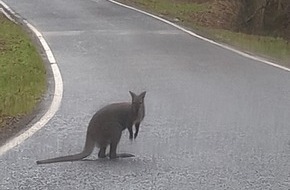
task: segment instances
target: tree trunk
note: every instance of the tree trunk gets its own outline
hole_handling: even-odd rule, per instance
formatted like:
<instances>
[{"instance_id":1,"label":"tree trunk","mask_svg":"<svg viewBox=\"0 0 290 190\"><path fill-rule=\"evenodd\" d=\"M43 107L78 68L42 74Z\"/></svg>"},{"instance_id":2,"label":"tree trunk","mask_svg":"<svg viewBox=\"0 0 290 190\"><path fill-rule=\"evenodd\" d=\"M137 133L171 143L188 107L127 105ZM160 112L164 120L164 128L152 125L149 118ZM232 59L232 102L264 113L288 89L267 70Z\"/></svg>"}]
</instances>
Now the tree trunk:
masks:
<instances>
[{"instance_id":1,"label":"tree trunk","mask_svg":"<svg viewBox=\"0 0 290 190\"><path fill-rule=\"evenodd\" d=\"M255 31L259 31L263 30L264 26L265 9L267 5L267 1L269 0L254 0L253 2L255 10L255 15L253 19L253 27Z\"/></svg>"}]
</instances>

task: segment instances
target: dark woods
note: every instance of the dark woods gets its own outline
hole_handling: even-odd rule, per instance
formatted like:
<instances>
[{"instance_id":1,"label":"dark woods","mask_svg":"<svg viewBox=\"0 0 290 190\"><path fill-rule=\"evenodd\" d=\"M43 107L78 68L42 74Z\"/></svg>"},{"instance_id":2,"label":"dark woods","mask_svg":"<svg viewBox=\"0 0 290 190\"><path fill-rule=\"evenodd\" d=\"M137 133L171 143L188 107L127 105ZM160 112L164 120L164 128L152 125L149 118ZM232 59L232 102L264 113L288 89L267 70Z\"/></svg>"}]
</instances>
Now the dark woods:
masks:
<instances>
[{"instance_id":1,"label":"dark woods","mask_svg":"<svg viewBox=\"0 0 290 190\"><path fill-rule=\"evenodd\" d=\"M251 34L264 35L278 37L282 37L290 41L290 0L175 0L179 1L201 3L209 3L210 7L208 11L196 14L192 16L192 19L195 19L199 25L225 29L230 30L237 32L241 32Z\"/></svg>"},{"instance_id":2,"label":"dark woods","mask_svg":"<svg viewBox=\"0 0 290 190\"><path fill-rule=\"evenodd\" d=\"M289 41L290 41L290 0L241 0L243 5L241 13L242 18L242 22L240 26L240 30L246 30L243 32L266 35L279 36L283 37Z\"/></svg>"}]
</instances>

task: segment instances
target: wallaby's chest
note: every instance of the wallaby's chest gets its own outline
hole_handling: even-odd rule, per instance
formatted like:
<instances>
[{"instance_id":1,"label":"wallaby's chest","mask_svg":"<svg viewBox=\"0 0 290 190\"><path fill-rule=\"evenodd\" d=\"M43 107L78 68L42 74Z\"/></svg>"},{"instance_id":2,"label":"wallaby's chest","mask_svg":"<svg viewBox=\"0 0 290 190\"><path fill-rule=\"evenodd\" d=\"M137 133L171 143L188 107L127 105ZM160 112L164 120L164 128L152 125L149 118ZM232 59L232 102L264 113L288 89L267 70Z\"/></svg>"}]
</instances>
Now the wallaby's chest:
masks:
<instances>
[{"instance_id":1,"label":"wallaby's chest","mask_svg":"<svg viewBox=\"0 0 290 190\"><path fill-rule=\"evenodd\" d=\"M141 107L138 112L136 118L134 118L133 124L139 123L144 119L145 113L145 108L143 107Z\"/></svg>"}]
</instances>

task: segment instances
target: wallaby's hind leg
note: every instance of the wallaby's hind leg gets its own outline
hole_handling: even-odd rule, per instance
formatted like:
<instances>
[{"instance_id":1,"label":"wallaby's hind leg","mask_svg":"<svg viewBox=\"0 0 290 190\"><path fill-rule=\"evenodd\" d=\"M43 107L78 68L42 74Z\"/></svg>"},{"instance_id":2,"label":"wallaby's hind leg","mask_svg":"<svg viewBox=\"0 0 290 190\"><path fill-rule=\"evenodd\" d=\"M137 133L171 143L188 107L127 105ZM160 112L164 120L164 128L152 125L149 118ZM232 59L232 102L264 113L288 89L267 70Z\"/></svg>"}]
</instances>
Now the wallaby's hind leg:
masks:
<instances>
[{"instance_id":1,"label":"wallaby's hind leg","mask_svg":"<svg viewBox=\"0 0 290 190\"><path fill-rule=\"evenodd\" d=\"M136 157L132 154L126 153L117 154L116 151L118 143L119 142L113 142L115 143L111 143L110 146L110 151L109 155L110 159L123 158L132 157Z\"/></svg>"},{"instance_id":2,"label":"wallaby's hind leg","mask_svg":"<svg viewBox=\"0 0 290 190\"><path fill-rule=\"evenodd\" d=\"M117 152L116 154L117 148L117 146L121 138L122 132L122 127L119 123L115 123L116 122L112 123L108 123L106 127L107 130L109 131L111 131L107 134L110 140L110 148L109 157L110 159L114 159L117 158Z\"/></svg>"},{"instance_id":3,"label":"wallaby's hind leg","mask_svg":"<svg viewBox=\"0 0 290 190\"><path fill-rule=\"evenodd\" d=\"M117 144L119 143L113 142L115 143L111 143L110 146L110 151L109 155L110 159L114 159L117 158L117 152L116 154Z\"/></svg>"},{"instance_id":4,"label":"wallaby's hind leg","mask_svg":"<svg viewBox=\"0 0 290 190\"><path fill-rule=\"evenodd\" d=\"M105 158L106 156L106 147L101 147L98 153L98 158Z\"/></svg>"}]
</instances>

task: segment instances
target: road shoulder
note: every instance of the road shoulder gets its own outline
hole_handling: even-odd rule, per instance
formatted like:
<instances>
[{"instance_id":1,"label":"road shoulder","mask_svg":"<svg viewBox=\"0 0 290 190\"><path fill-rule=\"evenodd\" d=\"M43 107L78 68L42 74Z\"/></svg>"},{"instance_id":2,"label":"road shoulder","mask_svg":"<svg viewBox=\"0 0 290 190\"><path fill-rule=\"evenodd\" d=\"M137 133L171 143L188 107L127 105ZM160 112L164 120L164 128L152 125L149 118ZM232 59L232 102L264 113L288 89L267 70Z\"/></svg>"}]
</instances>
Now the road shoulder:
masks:
<instances>
[{"instance_id":1,"label":"road shoulder","mask_svg":"<svg viewBox=\"0 0 290 190\"><path fill-rule=\"evenodd\" d=\"M47 123L52 116L56 113L51 114L51 106L55 100L56 92L56 87L56 83L61 83L59 93L59 98L58 105L56 110L58 109L62 95L62 80L60 75L58 82L54 79L56 78L52 65L53 64L57 64L52 62L49 56L53 56L47 44L47 48L43 45L43 41L46 42L41 35L32 30L32 26L24 19L19 15L12 10L4 3L0 0L0 7L3 11L7 18L15 22L19 25L26 31L30 38L32 42L41 56L46 70L46 84L47 88L46 91L41 98L41 101L38 103L30 114L14 119L5 127L0 130L0 154L4 153L11 148L12 148L23 141L27 138L32 135L32 133L28 133L31 135L24 135L26 138L19 138L28 131L45 116L49 112L51 116L50 118L46 116L45 119ZM48 49L51 54L48 54ZM11 142L14 142L13 147Z\"/></svg>"}]
</instances>

